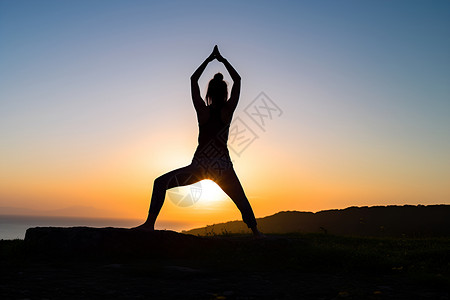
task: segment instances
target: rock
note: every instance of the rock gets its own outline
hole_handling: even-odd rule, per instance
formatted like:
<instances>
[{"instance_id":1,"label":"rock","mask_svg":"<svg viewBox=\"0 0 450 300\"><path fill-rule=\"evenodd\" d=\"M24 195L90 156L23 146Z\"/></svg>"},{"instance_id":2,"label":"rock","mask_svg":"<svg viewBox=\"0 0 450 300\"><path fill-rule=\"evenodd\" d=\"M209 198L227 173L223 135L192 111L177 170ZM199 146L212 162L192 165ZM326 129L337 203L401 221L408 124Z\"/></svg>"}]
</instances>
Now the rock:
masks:
<instances>
[{"instance_id":1,"label":"rock","mask_svg":"<svg viewBox=\"0 0 450 300\"><path fill-rule=\"evenodd\" d=\"M183 234L172 231L147 231L107 227L109 228L72 227L68 228L52 227L37 227L26 230L25 241L28 249L35 255L41 255L53 257L79 257L84 258L91 257L96 258L118 256L131 258L138 257L176 257L191 256L207 248L214 247L219 243L224 241L208 239L187 234Z\"/></svg>"}]
</instances>

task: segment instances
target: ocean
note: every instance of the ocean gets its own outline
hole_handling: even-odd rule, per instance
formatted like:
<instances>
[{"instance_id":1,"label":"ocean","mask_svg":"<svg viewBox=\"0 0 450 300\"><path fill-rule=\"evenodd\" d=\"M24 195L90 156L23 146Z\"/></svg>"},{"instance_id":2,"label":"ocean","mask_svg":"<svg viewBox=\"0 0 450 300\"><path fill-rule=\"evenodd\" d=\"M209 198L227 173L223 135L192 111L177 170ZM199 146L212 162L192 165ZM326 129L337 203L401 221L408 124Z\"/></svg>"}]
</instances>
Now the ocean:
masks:
<instances>
[{"instance_id":1,"label":"ocean","mask_svg":"<svg viewBox=\"0 0 450 300\"><path fill-rule=\"evenodd\" d=\"M33 216L0 215L0 240L24 239L25 235L27 229L33 227L74 227L79 226L96 227L100 228L105 227L112 227L129 228L137 226L141 224L144 220L130 219L106 219L66 217L55 217ZM156 229L164 229L178 231L191 229L190 228L189 224L178 222L158 221L156 225Z\"/></svg>"}]
</instances>

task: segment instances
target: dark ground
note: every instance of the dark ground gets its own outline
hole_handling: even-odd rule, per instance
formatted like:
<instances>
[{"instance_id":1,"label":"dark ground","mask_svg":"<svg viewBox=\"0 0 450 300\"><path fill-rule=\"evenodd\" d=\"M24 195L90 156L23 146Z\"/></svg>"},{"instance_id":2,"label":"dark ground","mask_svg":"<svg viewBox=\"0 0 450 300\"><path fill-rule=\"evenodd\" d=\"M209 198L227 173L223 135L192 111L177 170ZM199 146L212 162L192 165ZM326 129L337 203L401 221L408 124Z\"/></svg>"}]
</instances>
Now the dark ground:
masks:
<instances>
[{"instance_id":1,"label":"dark ground","mask_svg":"<svg viewBox=\"0 0 450 300\"><path fill-rule=\"evenodd\" d=\"M69 242L56 235L63 247L56 247L46 236L38 235L39 240L28 240L0 241L0 299L79 299L83 298L126 299L130 298L153 299L443 299L450 299L450 238L356 238L325 235L303 235L299 234L273 235L263 240L254 240L248 236L222 236L199 238L171 232L160 232L150 237L145 233L134 234L129 231L117 229L84 229L71 237ZM91 237L81 248L80 234L92 237L95 231L95 243ZM102 242L98 242L98 230L102 230ZM111 243L123 245L111 250Z\"/></svg>"}]
</instances>

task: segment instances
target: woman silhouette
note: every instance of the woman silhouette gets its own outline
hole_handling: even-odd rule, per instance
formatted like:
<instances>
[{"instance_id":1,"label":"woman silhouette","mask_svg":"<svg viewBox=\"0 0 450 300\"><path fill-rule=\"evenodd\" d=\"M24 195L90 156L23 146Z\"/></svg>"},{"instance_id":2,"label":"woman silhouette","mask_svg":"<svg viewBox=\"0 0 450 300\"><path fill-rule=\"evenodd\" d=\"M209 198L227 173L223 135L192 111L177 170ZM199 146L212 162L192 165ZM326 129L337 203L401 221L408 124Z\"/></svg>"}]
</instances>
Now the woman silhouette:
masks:
<instances>
[{"instance_id":1,"label":"woman silhouette","mask_svg":"<svg viewBox=\"0 0 450 300\"><path fill-rule=\"evenodd\" d=\"M228 152L227 143L230 124L239 99L241 83L240 76L227 60L220 54L216 45L213 51L191 76L191 94L199 125L198 145L191 164L185 167L171 171L157 178L154 183L149 212L147 220L136 229L154 230L154 225L164 202L166 190L174 187L192 184L204 179L210 179L217 183L222 189L233 201L241 212L243 220L257 238L262 236L258 229L254 214L234 169ZM201 98L198 80L208 64L215 59L224 64L233 81L230 98L228 99L227 85L221 73L217 73L209 83L206 96L206 102Z\"/></svg>"}]
</instances>

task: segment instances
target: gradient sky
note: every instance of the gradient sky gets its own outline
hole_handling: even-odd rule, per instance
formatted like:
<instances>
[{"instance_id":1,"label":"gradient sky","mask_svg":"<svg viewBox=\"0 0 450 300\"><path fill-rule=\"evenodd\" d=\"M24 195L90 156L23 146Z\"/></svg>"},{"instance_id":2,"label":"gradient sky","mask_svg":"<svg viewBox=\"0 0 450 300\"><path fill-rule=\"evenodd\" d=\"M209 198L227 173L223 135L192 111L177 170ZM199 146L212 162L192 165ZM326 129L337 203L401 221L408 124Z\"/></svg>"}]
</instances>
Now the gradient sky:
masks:
<instances>
[{"instance_id":1,"label":"gradient sky","mask_svg":"<svg viewBox=\"0 0 450 300\"><path fill-rule=\"evenodd\" d=\"M189 164L196 146L198 130L189 90L189 77L217 43L223 55L232 63L243 78L241 101L235 114L259 136L240 156L232 155L236 170L258 218L284 210L314 211L352 206L450 203L450 1L81 1L44 1L0 0L0 205L48 210L77 205L90 206L111 211L105 215L144 219L146 215L154 178L170 170ZM228 198L211 201L202 199L191 207L180 207L168 200L159 218L201 225L239 219L241 215ZM249 119L243 110L263 91L284 112L269 122L264 133ZM212 62L201 79L200 86L204 93L207 82L216 71L224 72L227 82L232 81L220 63Z\"/></svg>"}]
</instances>

